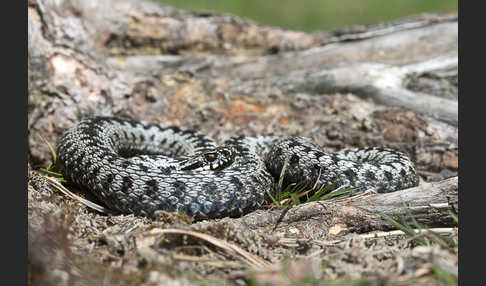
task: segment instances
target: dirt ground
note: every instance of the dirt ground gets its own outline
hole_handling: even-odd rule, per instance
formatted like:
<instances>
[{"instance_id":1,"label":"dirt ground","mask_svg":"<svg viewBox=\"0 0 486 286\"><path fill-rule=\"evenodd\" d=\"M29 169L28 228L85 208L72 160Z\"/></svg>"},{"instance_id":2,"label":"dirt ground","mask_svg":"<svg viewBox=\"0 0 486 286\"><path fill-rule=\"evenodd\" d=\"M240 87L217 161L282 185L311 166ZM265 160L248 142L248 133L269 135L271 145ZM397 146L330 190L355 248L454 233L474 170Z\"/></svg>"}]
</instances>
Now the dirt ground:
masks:
<instances>
[{"instance_id":1,"label":"dirt ground","mask_svg":"<svg viewBox=\"0 0 486 286\"><path fill-rule=\"evenodd\" d=\"M453 228L447 236L456 242L456 246L450 246L428 234L431 246L420 246L415 239L405 235L389 235L379 238L367 238L360 234L355 234L342 239L330 240L318 232L307 230L305 223L282 231L272 231L272 226L265 228L254 228L234 223L231 218L193 223L187 217L162 213L157 221L130 215L105 215L97 212L55 190L39 172L30 170L28 194L29 218L29 278L33 285L42 281L48 284L55 281L62 285L166 285L390 285L455 285L457 278L458 251L457 244L457 227ZM332 151L347 146L377 145L382 144L405 149L413 145L392 142L422 139L427 128L434 129L414 113L387 108L374 112L370 119L359 120L362 106L354 95L337 95L314 100L327 102L316 104L311 102L299 107L305 110L320 108L315 113L321 115L312 122L300 122L297 115L288 128L296 128L295 133L304 133L307 125L314 138L323 138L320 143ZM440 180L455 174L453 170L444 167L440 173L434 168L433 161L426 157L415 158L423 180ZM224 247L210 239L197 237L187 233L162 233L163 229L177 229L205 234L241 249L256 259L249 259L233 249ZM326 125L324 136L319 128L311 128L320 125ZM341 136L343 130L350 130L345 133L356 135L347 137ZM382 129L394 130L383 134ZM273 133L283 132L276 127ZM412 151L417 154L417 143ZM210 131L209 125L202 128ZM79 194L91 199L87 194ZM229 125L228 129L237 128Z\"/></svg>"},{"instance_id":2,"label":"dirt ground","mask_svg":"<svg viewBox=\"0 0 486 286\"><path fill-rule=\"evenodd\" d=\"M174 215L161 214L160 219L154 220L126 215L107 216L87 209L85 205L67 198L52 189L44 178L35 173L31 173L29 189L29 281L31 285L455 285L457 281L458 245L457 227L448 236L457 244L450 246L428 234L431 246L421 246L413 239L404 235L391 235L380 238L367 238L357 235L349 239L329 241L309 238L297 238L298 229L289 229L286 238L237 226L229 218L192 224L187 217ZM163 234L162 229L191 230L214 237L217 241L182 233ZM259 258L254 260L243 257L239 252L216 243L221 240Z\"/></svg>"}]
</instances>

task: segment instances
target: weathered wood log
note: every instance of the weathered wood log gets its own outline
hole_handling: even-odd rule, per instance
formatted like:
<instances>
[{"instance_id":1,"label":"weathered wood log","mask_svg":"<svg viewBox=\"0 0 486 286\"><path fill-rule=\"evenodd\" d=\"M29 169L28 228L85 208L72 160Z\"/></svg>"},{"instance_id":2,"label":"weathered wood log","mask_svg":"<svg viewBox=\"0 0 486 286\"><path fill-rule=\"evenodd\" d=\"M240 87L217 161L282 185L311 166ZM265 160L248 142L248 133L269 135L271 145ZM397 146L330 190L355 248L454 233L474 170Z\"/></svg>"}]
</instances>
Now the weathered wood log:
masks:
<instances>
[{"instance_id":1,"label":"weathered wood log","mask_svg":"<svg viewBox=\"0 0 486 286\"><path fill-rule=\"evenodd\" d=\"M359 195L355 197L325 201L320 201L307 203L287 209L278 209L255 212L233 221L252 229L258 229L263 232L269 233L276 232L284 232L290 228L299 228L299 236L306 238L326 238L346 235L351 232L360 233L376 230L389 230L395 228L381 217L384 215L396 220L398 216L402 217L406 222L414 226L416 221L421 227L441 227L455 225L450 213L458 211L457 199L458 195L458 178L454 177L443 181L425 184L412 188L391 193ZM305 229L299 226L306 225Z\"/></svg>"}]
</instances>

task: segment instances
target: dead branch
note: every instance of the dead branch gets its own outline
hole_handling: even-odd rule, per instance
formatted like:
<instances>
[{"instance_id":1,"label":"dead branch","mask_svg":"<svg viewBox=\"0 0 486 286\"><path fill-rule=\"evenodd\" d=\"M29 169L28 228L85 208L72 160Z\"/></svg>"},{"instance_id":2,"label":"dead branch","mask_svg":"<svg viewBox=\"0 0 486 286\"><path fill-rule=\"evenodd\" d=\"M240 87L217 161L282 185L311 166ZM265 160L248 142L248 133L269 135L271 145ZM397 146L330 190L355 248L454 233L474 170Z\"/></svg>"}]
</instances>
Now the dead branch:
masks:
<instances>
[{"instance_id":1,"label":"dead branch","mask_svg":"<svg viewBox=\"0 0 486 286\"><path fill-rule=\"evenodd\" d=\"M413 225L415 221L422 226L431 227L445 227L455 225L450 213L454 208L457 212L458 184L458 178L454 177L438 182L422 184L417 187L391 193L381 194L371 194L343 199L305 203L287 210L276 209L268 211L258 211L234 220L251 228L274 228L278 232L298 224L303 224L312 229L320 229L319 233L324 235L337 234L343 235L352 231L360 233L378 230L384 231L394 229L391 225L382 219L381 214L394 218L400 216Z\"/></svg>"}]
</instances>

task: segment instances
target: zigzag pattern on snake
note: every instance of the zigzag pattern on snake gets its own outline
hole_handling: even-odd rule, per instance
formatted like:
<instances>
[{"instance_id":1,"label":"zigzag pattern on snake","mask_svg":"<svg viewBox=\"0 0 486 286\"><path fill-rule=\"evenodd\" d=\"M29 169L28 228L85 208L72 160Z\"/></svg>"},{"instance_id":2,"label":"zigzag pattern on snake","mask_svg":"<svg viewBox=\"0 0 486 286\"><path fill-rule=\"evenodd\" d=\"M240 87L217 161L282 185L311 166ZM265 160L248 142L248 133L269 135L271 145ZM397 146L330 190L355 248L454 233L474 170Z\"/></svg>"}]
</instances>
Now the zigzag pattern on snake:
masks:
<instances>
[{"instance_id":1,"label":"zigzag pattern on snake","mask_svg":"<svg viewBox=\"0 0 486 286\"><path fill-rule=\"evenodd\" d=\"M316 184L317 188L337 182L342 186L374 188L379 192L391 192L419 185L418 177L410 159L402 153L391 149L373 147L347 150L330 154L323 152L321 148L305 137L249 136L232 137L219 146L211 138L200 132L172 126L108 117L94 117L83 120L64 134L57 147L58 161L63 175L79 185L89 190L110 208L123 213L131 213L151 217L156 210L184 212L197 220L229 216L234 217L248 213L268 203L266 191L273 191L286 158L288 163L286 168L283 186L304 181Z\"/></svg>"}]
</instances>

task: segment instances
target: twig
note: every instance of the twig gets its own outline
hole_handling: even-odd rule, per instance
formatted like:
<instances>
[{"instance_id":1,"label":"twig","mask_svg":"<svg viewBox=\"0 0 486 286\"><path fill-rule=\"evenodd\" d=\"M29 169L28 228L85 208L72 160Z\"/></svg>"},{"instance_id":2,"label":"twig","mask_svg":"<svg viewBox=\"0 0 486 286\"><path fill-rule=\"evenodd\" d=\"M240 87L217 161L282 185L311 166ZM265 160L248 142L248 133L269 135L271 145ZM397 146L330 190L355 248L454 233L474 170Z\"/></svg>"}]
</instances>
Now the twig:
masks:
<instances>
[{"instance_id":1,"label":"twig","mask_svg":"<svg viewBox=\"0 0 486 286\"><path fill-rule=\"evenodd\" d=\"M269 265L270 263L242 249L237 246L231 244L226 241L216 238L210 235L193 231L178 229L153 229L150 233L157 234L180 234L193 236L206 241L216 246L221 248L231 255L237 257L241 258L250 265L258 267Z\"/></svg>"},{"instance_id":2,"label":"twig","mask_svg":"<svg viewBox=\"0 0 486 286\"><path fill-rule=\"evenodd\" d=\"M59 182L57 180L47 176L43 176L48 182L49 185L59 191L71 198L80 202L88 207L93 209L102 213L112 213L112 211L102 206L85 199L73 193L66 188Z\"/></svg>"}]
</instances>

